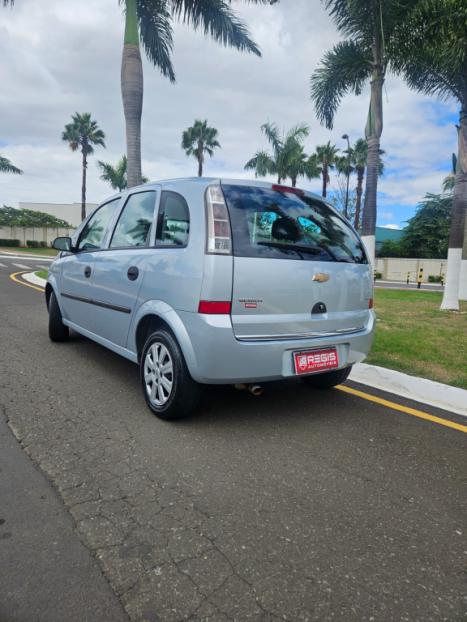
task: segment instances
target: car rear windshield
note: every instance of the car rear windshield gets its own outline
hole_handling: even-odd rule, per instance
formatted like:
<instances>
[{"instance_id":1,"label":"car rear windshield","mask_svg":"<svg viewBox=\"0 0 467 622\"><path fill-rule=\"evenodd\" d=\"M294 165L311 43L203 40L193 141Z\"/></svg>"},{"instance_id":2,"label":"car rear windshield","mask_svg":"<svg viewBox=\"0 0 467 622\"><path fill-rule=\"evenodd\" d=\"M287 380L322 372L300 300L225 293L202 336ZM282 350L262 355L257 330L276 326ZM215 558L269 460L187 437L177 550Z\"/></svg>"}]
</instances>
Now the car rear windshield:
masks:
<instances>
[{"instance_id":1,"label":"car rear windshield","mask_svg":"<svg viewBox=\"0 0 467 622\"><path fill-rule=\"evenodd\" d=\"M346 222L323 202L305 195L275 189L250 186L223 184L222 187L229 211L232 227L234 255L248 257L307 260L354 263L367 263L367 259L360 240Z\"/></svg>"}]
</instances>

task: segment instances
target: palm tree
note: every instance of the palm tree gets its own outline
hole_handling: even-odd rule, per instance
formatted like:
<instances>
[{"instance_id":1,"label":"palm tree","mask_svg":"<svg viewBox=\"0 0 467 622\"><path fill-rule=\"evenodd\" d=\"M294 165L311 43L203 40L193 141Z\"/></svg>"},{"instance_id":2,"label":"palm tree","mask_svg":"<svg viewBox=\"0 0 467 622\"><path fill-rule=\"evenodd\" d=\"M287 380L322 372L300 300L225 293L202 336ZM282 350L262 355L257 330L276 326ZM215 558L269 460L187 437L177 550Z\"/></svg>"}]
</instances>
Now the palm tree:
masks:
<instances>
[{"instance_id":1,"label":"palm tree","mask_svg":"<svg viewBox=\"0 0 467 622\"><path fill-rule=\"evenodd\" d=\"M207 153L211 158L214 152L214 149L222 147L217 139L218 134L218 130L208 126L207 121L195 120L194 125L183 132L181 146L185 151L187 156L194 156L198 162L198 176L201 177L203 173L204 154Z\"/></svg>"},{"instance_id":2,"label":"palm tree","mask_svg":"<svg viewBox=\"0 0 467 622\"><path fill-rule=\"evenodd\" d=\"M97 163L102 172L100 178L110 184L112 188L121 192L123 190L127 188L127 158L124 154L121 159L114 165L99 160ZM143 176L141 180L143 184L148 182L147 178Z\"/></svg>"},{"instance_id":3,"label":"palm tree","mask_svg":"<svg viewBox=\"0 0 467 622\"><path fill-rule=\"evenodd\" d=\"M440 309L459 310L459 297L467 299L467 240L464 245L464 232L467 207L467 31L465 27L466 11L465 0L419 0L406 22L399 27L392 52L395 59L394 66L405 78L409 86L419 92L429 95L433 95L443 100L452 99L458 103L460 111L458 130L458 148L453 195L453 207L449 243L445 289ZM462 260L464 246L466 260Z\"/></svg>"},{"instance_id":4,"label":"palm tree","mask_svg":"<svg viewBox=\"0 0 467 622\"><path fill-rule=\"evenodd\" d=\"M72 117L72 122L65 125L65 129L62 134L62 140L68 142L72 151L81 150L82 158L82 185L81 208L81 217L83 221L86 216L86 184L87 162L88 156L94 153L94 146L101 146L105 148L105 134L98 126L97 122L91 118L91 113L75 113Z\"/></svg>"},{"instance_id":5,"label":"palm tree","mask_svg":"<svg viewBox=\"0 0 467 622\"><path fill-rule=\"evenodd\" d=\"M330 182L330 178L329 174L330 170L334 169L336 164L339 150L335 145L331 145L329 140L328 143L324 145L320 145L316 147L315 156L315 161L322 175L322 196L327 197L327 186Z\"/></svg>"},{"instance_id":6,"label":"palm tree","mask_svg":"<svg viewBox=\"0 0 467 622\"><path fill-rule=\"evenodd\" d=\"M356 198L354 226L358 230L360 226L361 202L363 193L363 183L367 164L368 154L368 148L367 141L361 138L359 138L351 149L351 163L353 168L357 175ZM384 172L384 163L381 157L386 152L380 148L379 152L378 173L380 177Z\"/></svg>"},{"instance_id":7,"label":"palm tree","mask_svg":"<svg viewBox=\"0 0 467 622\"><path fill-rule=\"evenodd\" d=\"M345 197L343 207L343 214L348 220L349 218L348 208L349 204L349 181L351 176L355 171L352 161L351 157L352 151L350 147L344 151L346 155L340 156L336 156L335 163L335 168L339 176L342 175L346 178L346 186Z\"/></svg>"},{"instance_id":8,"label":"palm tree","mask_svg":"<svg viewBox=\"0 0 467 622\"><path fill-rule=\"evenodd\" d=\"M17 174L19 175L23 173L23 171L15 166L10 162L10 160L5 157L0 156L0 172L4 173L8 173Z\"/></svg>"},{"instance_id":9,"label":"palm tree","mask_svg":"<svg viewBox=\"0 0 467 622\"><path fill-rule=\"evenodd\" d=\"M255 177L263 177L267 175L277 175L279 185L289 177L294 187L299 176L313 177L315 172L309 163L303 147L303 140L309 135L309 126L301 124L292 128L283 136L276 125L268 122L262 125L261 128L272 148L272 154L259 150L245 165L245 170L255 170Z\"/></svg>"},{"instance_id":10,"label":"palm tree","mask_svg":"<svg viewBox=\"0 0 467 622\"><path fill-rule=\"evenodd\" d=\"M160 70L163 76L174 82L175 76L171 58L173 47L173 22L177 20L189 25L195 30L201 30L222 45L233 47L260 56L259 48L252 40L245 25L236 15L225 0L118 0L124 6L125 16L125 28L121 75L121 86L126 128L128 167L128 187L141 183L141 124L143 93L143 75L140 48L141 43L149 61ZM256 3L267 4L271 0L249 0Z\"/></svg>"},{"instance_id":11,"label":"palm tree","mask_svg":"<svg viewBox=\"0 0 467 622\"><path fill-rule=\"evenodd\" d=\"M388 51L395 29L404 19L410 7L414 5L415 0L324 0L326 6L334 20L340 33L350 38L338 43L324 55L321 65L313 74L311 80L311 96L319 120L332 130L335 114L344 95L349 92L360 95L365 84L369 81L371 88L370 104L365 133L368 149L366 186L362 230L363 237L373 263L375 254L375 232L377 209L378 158L383 125L382 91L386 73L391 59Z\"/></svg>"},{"instance_id":12,"label":"palm tree","mask_svg":"<svg viewBox=\"0 0 467 622\"><path fill-rule=\"evenodd\" d=\"M456 178L457 158L453 152L452 157L452 169L450 173L445 177L442 184L443 192L446 193L450 193L454 190Z\"/></svg>"}]
</instances>

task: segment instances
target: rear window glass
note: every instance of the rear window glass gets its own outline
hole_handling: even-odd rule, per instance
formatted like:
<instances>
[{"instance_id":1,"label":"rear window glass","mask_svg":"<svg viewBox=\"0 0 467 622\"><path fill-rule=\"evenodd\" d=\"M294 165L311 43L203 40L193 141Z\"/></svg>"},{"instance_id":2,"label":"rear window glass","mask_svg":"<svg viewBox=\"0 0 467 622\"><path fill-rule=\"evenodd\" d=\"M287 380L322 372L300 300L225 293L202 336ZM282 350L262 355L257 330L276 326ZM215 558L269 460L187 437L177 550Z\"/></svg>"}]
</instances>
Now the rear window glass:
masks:
<instances>
[{"instance_id":1,"label":"rear window glass","mask_svg":"<svg viewBox=\"0 0 467 622\"><path fill-rule=\"evenodd\" d=\"M360 241L349 225L324 203L311 197L265 188L236 185L223 185L222 187L231 218L234 256L253 257L358 263L368 263Z\"/></svg>"}]
</instances>

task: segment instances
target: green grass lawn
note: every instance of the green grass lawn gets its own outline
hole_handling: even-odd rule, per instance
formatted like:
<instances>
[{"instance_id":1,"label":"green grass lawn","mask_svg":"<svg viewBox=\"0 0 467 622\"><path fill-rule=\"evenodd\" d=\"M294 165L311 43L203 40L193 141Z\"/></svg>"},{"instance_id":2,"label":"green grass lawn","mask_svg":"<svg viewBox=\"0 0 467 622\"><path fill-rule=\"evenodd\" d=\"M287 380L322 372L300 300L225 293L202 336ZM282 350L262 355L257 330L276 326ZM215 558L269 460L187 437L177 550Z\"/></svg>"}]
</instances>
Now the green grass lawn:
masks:
<instances>
[{"instance_id":1,"label":"green grass lawn","mask_svg":"<svg viewBox=\"0 0 467 622\"><path fill-rule=\"evenodd\" d=\"M56 256L58 252L56 249L48 248L34 248L12 247L1 247L0 252L19 253L25 253L37 255L52 256Z\"/></svg>"},{"instance_id":2,"label":"green grass lawn","mask_svg":"<svg viewBox=\"0 0 467 622\"><path fill-rule=\"evenodd\" d=\"M47 279L48 275L48 271L46 270L39 270L41 271L36 271L35 274L37 276L44 279Z\"/></svg>"},{"instance_id":3,"label":"green grass lawn","mask_svg":"<svg viewBox=\"0 0 467 622\"><path fill-rule=\"evenodd\" d=\"M366 362L467 389L467 302L461 303L461 312L448 312L439 310L443 293L436 292L391 290L377 289L375 293L375 307L378 318L374 345Z\"/></svg>"}]
</instances>

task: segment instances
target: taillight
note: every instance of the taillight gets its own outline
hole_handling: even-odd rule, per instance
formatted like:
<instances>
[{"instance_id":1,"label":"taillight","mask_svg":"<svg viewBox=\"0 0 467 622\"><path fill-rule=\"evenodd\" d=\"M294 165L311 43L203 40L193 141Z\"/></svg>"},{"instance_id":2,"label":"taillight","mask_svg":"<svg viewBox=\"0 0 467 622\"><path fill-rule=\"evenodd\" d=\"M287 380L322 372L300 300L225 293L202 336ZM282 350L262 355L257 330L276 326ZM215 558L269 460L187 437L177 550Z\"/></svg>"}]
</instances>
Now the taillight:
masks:
<instances>
[{"instance_id":1,"label":"taillight","mask_svg":"<svg viewBox=\"0 0 467 622\"><path fill-rule=\"evenodd\" d=\"M212 185L207 188L206 195L207 227L207 237L206 252L213 254L223 254L230 255L232 251L231 229L228 211L222 191L219 185Z\"/></svg>"},{"instance_id":2,"label":"taillight","mask_svg":"<svg viewBox=\"0 0 467 622\"><path fill-rule=\"evenodd\" d=\"M231 314L231 301L214 301L202 300L199 302L198 313L205 314Z\"/></svg>"}]
</instances>

